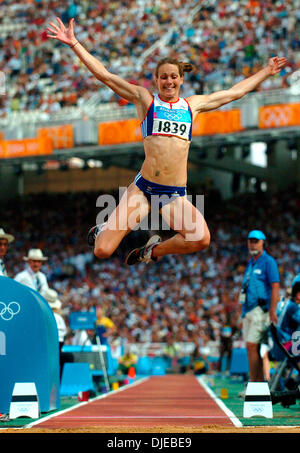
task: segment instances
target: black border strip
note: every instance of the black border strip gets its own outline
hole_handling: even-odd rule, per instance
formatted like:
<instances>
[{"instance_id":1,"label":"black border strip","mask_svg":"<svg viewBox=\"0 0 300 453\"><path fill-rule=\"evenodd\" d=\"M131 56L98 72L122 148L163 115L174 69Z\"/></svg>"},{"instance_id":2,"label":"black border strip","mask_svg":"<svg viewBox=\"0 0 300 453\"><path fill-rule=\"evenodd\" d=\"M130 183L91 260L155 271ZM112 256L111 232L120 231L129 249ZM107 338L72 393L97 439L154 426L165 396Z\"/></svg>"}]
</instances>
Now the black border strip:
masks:
<instances>
[{"instance_id":1,"label":"black border strip","mask_svg":"<svg viewBox=\"0 0 300 453\"><path fill-rule=\"evenodd\" d=\"M245 395L245 401L258 401L256 402L265 401L271 401L271 395Z\"/></svg>"}]
</instances>

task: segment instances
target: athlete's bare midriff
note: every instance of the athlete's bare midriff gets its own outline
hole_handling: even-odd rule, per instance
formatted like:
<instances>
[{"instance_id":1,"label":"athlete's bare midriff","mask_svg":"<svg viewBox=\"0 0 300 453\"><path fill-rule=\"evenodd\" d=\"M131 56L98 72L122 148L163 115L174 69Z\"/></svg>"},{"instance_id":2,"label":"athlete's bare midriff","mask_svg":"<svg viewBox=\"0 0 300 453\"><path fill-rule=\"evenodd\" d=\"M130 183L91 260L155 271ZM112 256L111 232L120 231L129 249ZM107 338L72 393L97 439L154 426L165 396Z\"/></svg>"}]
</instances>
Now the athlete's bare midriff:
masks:
<instances>
[{"instance_id":1,"label":"athlete's bare midriff","mask_svg":"<svg viewBox=\"0 0 300 453\"><path fill-rule=\"evenodd\" d=\"M141 175L146 179L155 183L160 184L179 187L186 186L187 182L187 163L190 141L185 140L175 137L156 136L152 135L144 138L145 160L141 169Z\"/></svg>"}]
</instances>

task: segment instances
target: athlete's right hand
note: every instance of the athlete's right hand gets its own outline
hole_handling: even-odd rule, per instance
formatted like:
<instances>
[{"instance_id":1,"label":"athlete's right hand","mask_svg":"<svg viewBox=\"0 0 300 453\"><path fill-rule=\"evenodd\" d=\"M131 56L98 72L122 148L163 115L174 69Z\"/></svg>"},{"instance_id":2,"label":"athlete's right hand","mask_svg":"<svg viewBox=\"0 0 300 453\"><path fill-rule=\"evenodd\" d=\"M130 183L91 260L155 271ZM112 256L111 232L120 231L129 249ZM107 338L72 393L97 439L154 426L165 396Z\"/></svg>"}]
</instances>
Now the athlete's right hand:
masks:
<instances>
[{"instance_id":1,"label":"athlete's right hand","mask_svg":"<svg viewBox=\"0 0 300 453\"><path fill-rule=\"evenodd\" d=\"M70 19L69 23L68 28L65 27L63 23L59 17L56 17L57 23L58 21L59 26L58 26L52 22L49 22L49 25L46 30L48 31L47 36L49 38L56 39L66 44L71 46L75 44L77 41L74 34L73 24L74 22L74 18Z\"/></svg>"}]
</instances>

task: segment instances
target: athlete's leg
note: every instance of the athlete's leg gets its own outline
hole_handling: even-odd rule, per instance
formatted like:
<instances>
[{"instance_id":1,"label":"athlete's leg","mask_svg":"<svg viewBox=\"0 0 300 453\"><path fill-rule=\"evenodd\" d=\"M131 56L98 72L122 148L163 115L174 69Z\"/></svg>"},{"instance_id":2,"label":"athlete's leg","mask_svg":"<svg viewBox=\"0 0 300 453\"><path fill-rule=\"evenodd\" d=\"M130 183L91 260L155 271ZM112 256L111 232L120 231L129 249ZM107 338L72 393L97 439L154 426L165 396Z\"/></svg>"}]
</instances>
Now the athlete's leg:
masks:
<instances>
[{"instance_id":1,"label":"athlete's leg","mask_svg":"<svg viewBox=\"0 0 300 453\"><path fill-rule=\"evenodd\" d=\"M150 208L148 200L139 188L133 183L126 190L121 199L119 204L110 216L102 231L97 236L95 240L94 253L98 258L109 258L117 248L125 236L133 229L148 215Z\"/></svg>"},{"instance_id":2,"label":"athlete's leg","mask_svg":"<svg viewBox=\"0 0 300 453\"><path fill-rule=\"evenodd\" d=\"M196 252L204 249L208 247L210 243L210 234L205 219L199 210L185 197L179 197L169 204L162 207L161 212L162 216L165 221L173 230L178 232L173 237L159 243L152 249L152 257L158 257L170 254L187 254Z\"/></svg>"}]
</instances>

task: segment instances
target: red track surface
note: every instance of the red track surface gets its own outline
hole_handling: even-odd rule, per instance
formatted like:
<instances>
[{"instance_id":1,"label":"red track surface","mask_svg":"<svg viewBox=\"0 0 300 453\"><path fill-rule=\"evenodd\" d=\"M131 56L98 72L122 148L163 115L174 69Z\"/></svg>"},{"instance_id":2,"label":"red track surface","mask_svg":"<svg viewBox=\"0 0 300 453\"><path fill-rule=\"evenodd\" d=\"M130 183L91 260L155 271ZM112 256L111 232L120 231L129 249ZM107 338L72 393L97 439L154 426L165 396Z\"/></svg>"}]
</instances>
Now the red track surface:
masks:
<instances>
[{"instance_id":1,"label":"red track surface","mask_svg":"<svg viewBox=\"0 0 300 453\"><path fill-rule=\"evenodd\" d=\"M61 428L116 427L136 428L164 426L193 427L200 427L204 425L234 426L232 422L200 384L194 376L184 375L167 375L165 376L153 376L141 383L131 386L126 389L109 394L104 398L95 400L49 419L36 425L40 428L57 429Z\"/></svg>"}]
</instances>

